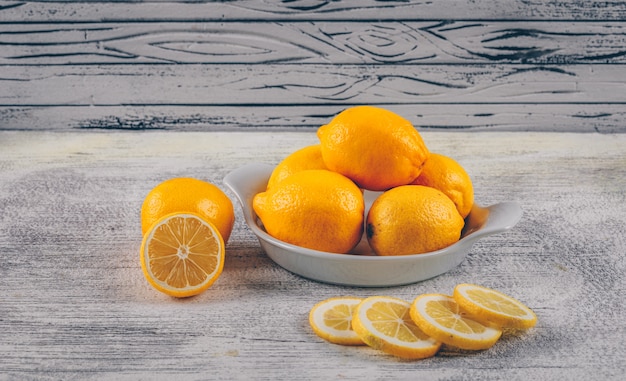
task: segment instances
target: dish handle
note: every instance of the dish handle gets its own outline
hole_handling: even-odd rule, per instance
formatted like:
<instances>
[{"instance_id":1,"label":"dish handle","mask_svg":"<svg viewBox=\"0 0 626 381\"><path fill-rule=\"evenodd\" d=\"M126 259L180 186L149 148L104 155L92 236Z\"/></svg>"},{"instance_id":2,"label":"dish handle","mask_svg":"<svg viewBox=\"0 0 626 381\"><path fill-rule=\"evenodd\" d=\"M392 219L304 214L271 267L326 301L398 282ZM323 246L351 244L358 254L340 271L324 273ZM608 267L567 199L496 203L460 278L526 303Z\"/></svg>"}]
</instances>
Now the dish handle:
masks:
<instances>
[{"instance_id":1,"label":"dish handle","mask_svg":"<svg viewBox=\"0 0 626 381\"><path fill-rule=\"evenodd\" d=\"M265 191L269 177L270 177L274 167L268 164L256 163L251 163L236 169L226 175L223 180L223 183L232 190L240 203L246 217L252 217L252 200L255 195L260 192Z\"/></svg>"},{"instance_id":2,"label":"dish handle","mask_svg":"<svg viewBox=\"0 0 626 381\"><path fill-rule=\"evenodd\" d=\"M487 211L486 220L481 229L477 231L474 235L477 238L483 236L499 233L510 229L516 225L520 220L523 213L520 205L516 202L502 202L483 209Z\"/></svg>"}]
</instances>

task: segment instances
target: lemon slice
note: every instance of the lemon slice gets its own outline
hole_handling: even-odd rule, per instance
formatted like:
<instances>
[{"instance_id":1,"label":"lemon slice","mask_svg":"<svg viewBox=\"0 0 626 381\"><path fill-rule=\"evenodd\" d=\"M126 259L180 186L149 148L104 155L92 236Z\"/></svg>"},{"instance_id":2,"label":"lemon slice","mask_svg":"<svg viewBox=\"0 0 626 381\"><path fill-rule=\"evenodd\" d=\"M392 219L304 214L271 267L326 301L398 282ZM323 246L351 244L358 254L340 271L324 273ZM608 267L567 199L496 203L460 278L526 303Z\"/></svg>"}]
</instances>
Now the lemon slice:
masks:
<instances>
[{"instance_id":1,"label":"lemon slice","mask_svg":"<svg viewBox=\"0 0 626 381\"><path fill-rule=\"evenodd\" d=\"M398 357L410 359L420 359L434 356L440 348L441 343L430 337L420 330L411 319L409 312L410 303L397 298L382 296L375 296L364 299L357 307L353 317L353 329L367 345Z\"/></svg>"},{"instance_id":2,"label":"lemon slice","mask_svg":"<svg viewBox=\"0 0 626 381\"><path fill-rule=\"evenodd\" d=\"M357 306L363 299L355 297L335 297L317 303L311 310L309 314L309 322L314 332L320 337L332 343L344 345L365 345L359 337L352 329L352 315Z\"/></svg>"},{"instance_id":3,"label":"lemon slice","mask_svg":"<svg viewBox=\"0 0 626 381\"><path fill-rule=\"evenodd\" d=\"M216 227L212 223L193 213L172 213L161 218L152 225L144 236L140 251L140 260L144 275L150 284L158 290L168 295L176 297L186 297L198 294L210 287L220 275L223 269L225 248L223 239Z\"/></svg>"},{"instance_id":4,"label":"lemon slice","mask_svg":"<svg viewBox=\"0 0 626 381\"><path fill-rule=\"evenodd\" d=\"M446 344L463 349L477 350L490 348L500 338L502 331L498 329L486 326L470 318L468 314L459 306L451 296L440 294L424 294L417 297L410 306L410 315L416 325L428 335Z\"/></svg>"},{"instance_id":5,"label":"lemon slice","mask_svg":"<svg viewBox=\"0 0 626 381\"><path fill-rule=\"evenodd\" d=\"M528 328L532 327L536 324L537 318L534 312L529 308L519 301L507 295L495 290L472 284L460 284L455 287L453 295L456 302L476 320L486 325L494 325L503 328Z\"/></svg>"}]
</instances>

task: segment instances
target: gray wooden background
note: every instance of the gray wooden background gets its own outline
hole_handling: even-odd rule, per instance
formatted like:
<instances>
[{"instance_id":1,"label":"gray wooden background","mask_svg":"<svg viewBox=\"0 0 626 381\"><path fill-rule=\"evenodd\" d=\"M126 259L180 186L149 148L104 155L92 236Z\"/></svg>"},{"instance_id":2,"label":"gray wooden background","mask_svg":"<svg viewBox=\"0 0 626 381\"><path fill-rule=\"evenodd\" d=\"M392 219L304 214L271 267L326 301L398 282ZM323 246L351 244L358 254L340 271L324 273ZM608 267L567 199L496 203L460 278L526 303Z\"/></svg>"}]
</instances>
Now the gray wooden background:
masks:
<instances>
[{"instance_id":1,"label":"gray wooden background","mask_svg":"<svg viewBox=\"0 0 626 381\"><path fill-rule=\"evenodd\" d=\"M626 3L622 1L550 0L426 0L0 1L0 380L321 380L626 380L626 302ZM457 158L473 179L478 204L518 201L525 214L514 230L480 240L460 266L434 279L402 287L373 289L333 286L303 279L278 267L263 252L235 203L236 222L228 247L223 275L205 294L179 301L154 291L142 276L137 253L141 242L139 208L149 189L169 177L192 176L221 185L230 170L251 162L276 163L296 148L316 143L315 129L344 108L360 104L380 105L399 113L416 124L431 150ZM540 319L535 330L508 335L488 351L466 352L447 347L433 358L415 362L402 361L368 348L348 348L326 343L312 332L307 322L308 311L318 300L341 295L389 295L410 300L422 292L449 292L459 282L478 283L516 296L536 311Z\"/></svg>"},{"instance_id":2,"label":"gray wooden background","mask_svg":"<svg viewBox=\"0 0 626 381\"><path fill-rule=\"evenodd\" d=\"M17 130L130 129L206 130L316 128L339 110L354 104L380 104L404 115L422 127L435 129L614 132L626 132L626 3L597 1L442 0L356 1L294 0L290 1L0 1L0 128Z\"/></svg>"}]
</instances>

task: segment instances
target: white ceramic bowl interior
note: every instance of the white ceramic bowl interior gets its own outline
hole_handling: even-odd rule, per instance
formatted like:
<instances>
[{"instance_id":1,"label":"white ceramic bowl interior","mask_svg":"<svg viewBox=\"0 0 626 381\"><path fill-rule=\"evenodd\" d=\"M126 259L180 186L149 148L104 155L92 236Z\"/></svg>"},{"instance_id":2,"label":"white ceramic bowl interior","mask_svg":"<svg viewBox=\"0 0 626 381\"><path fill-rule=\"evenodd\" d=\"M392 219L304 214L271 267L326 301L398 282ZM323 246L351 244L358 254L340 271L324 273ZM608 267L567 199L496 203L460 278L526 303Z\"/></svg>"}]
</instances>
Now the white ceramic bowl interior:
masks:
<instances>
[{"instance_id":1,"label":"white ceramic bowl interior","mask_svg":"<svg viewBox=\"0 0 626 381\"><path fill-rule=\"evenodd\" d=\"M231 172L224 178L224 182L235 194L241 205L246 223L257 237L262 248L273 261L287 270L306 278L322 282L341 285L369 287L383 287L409 284L432 278L448 271L461 263L476 241L482 237L506 231L516 225L523 215L520 206L514 202L503 202L485 208L475 205L466 220L466 224L460 240L447 248L430 253L395 256L380 256L370 255L365 237L355 250L356 254L337 254L308 249L290 244L274 238L263 229L252 207L253 196L265 190L269 178L274 168L267 164L255 163L243 166ZM365 191L366 212L378 193Z\"/></svg>"}]
</instances>

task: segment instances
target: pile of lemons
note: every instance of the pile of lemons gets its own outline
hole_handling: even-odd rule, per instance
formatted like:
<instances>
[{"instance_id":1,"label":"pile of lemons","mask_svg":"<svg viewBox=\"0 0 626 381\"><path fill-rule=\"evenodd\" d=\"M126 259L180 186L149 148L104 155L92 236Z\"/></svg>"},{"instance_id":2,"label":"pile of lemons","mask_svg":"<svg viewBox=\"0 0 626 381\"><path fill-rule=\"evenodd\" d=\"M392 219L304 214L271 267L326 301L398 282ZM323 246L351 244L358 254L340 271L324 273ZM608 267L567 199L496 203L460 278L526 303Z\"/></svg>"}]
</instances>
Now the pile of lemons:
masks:
<instances>
[{"instance_id":1,"label":"pile of lemons","mask_svg":"<svg viewBox=\"0 0 626 381\"><path fill-rule=\"evenodd\" d=\"M473 203L473 189L468 174L453 159L428 151L418 131L404 118L388 110L369 106L360 106L347 109L316 131L321 144L303 148L286 157L274 170L268 182L266 191L255 195L252 205L268 233L281 240L303 247L336 253L348 253L358 244L365 229L370 246L377 255L396 255L421 253L440 249L457 241ZM193 178L180 177L167 180L154 187L146 196L141 208L142 242L140 253L141 266L145 277L154 288L170 296L185 297L200 294L215 282L223 270L225 247L232 231L235 217L232 203L226 194L214 184ZM381 192L365 217L363 189Z\"/></svg>"},{"instance_id":2,"label":"pile of lemons","mask_svg":"<svg viewBox=\"0 0 626 381\"><path fill-rule=\"evenodd\" d=\"M443 344L466 350L482 350L490 348L499 340L505 329L514 330L528 329L536 325L537 317L533 311L517 299L496 290L477 285L464 283L456 286L451 295L432 293L419 295L411 302L388 296L373 296L364 299L350 296L330 298L316 304L309 313L309 322L314 332L320 337L332 343L344 345L366 345L397 357L409 359L421 359L434 356Z\"/></svg>"},{"instance_id":3,"label":"pile of lemons","mask_svg":"<svg viewBox=\"0 0 626 381\"><path fill-rule=\"evenodd\" d=\"M472 183L466 171L452 158L429 151L419 133L409 121L394 112L373 106L355 106L343 111L316 131L320 144L304 147L288 155L276 166L269 179L266 191L256 195L253 200L253 207L268 233L278 239L302 247L334 253L349 253L357 244L365 231L369 245L377 255L399 255L424 253L444 248L459 240L464 222L473 205L474 195ZM363 190L380 192L366 216Z\"/></svg>"}]
</instances>

